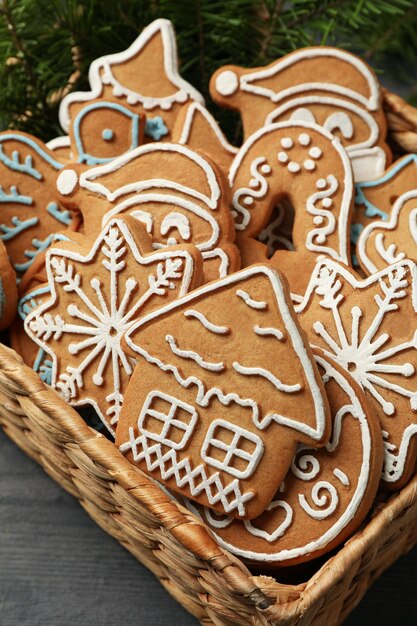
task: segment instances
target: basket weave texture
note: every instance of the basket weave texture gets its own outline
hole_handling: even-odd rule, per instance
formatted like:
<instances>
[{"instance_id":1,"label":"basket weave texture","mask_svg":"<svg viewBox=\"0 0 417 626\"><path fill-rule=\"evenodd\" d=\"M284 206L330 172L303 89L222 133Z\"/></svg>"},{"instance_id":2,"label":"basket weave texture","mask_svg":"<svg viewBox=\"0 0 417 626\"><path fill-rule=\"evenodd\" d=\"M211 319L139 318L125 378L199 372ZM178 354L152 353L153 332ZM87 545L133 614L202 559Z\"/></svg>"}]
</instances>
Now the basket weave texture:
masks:
<instances>
[{"instance_id":1,"label":"basket weave texture","mask_svg":"<svg viewBox=\"0 0 417 626\"><path fill-rule=\"evenodd\" d=\"M87 426L77 412L70 407L27 366L15 352L0 344L0 424L8 436L66 490L79 500L82 506L95 521L156 575L167 591L203 624L219 626L284 626L335 625L341 623L358 603L374 580L400 556L417 544L417 475L404 489L374 511L373 519L358 532L305 583L296 586L281 584L271 577L252 575L243 563L220 547L201 521L169 498L151 479L130 464L110 441ZM398 152L417 152L417 111L397 96L385 90L384 98L391 140Z\"/></svg>"}]
</instances>

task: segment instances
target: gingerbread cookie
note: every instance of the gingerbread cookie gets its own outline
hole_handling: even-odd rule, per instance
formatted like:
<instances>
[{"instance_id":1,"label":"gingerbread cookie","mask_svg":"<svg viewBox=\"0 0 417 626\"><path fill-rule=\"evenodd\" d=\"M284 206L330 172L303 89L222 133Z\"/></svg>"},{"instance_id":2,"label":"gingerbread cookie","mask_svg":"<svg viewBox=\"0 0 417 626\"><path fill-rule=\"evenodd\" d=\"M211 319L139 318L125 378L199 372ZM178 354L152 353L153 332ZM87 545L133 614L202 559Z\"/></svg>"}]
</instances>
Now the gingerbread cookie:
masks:
<instances>
[{"instance_id":1,"label":"gingerbread cookie","mask_svg":"<svg viewBox=\"0 0 417 626\"><path fill-rule=\"evenodd\" d=\"M176 117L183 106L193 100L204 103L203 96L179 75L175 36L174 30L171 22L165 19L158 19L147 26L127 50L119 53L104 56L94 61L90 67L89 76L91 92L73 92L64 97L61 103L59 114L62 128L68 132L85 105L98 106L102 103L105 107L114 106L113 115L116 115L116 106L123 108L126 116L128 111L134 116L145 114L147 118L145 133L148 140L171 140L171 134ZM103 133L107 128L112 130L113 124L107 127L101 126ZM102 141L106 141L106 137L101 137Z\"/></svg>"},{"instance_id":2,"label":"gingerbread cookie","mask_svg":"<svg viewBox=\"0 0 417 626\"><path fill-rule=\"evenodd\" d=\"M325 447L318 450L304 446L299 447L288 473L272 501L257 519L240 521L228 516L218 516L208 509L197 506L189 501L185 502L187 507L201 517L213 533L221 546L249 562L260 562L271 567L298 564L310 560L330 551L340 544L359 527L371 508L378 487L383 457L382 435L378 421L363 392L353 378L338 365L315 349L315 357L321 373L330 405L333 421L333 431L331 439Z\"/></svg>"},{"instance_id":3,"label":"gingerbread cookie","mask_svg":"<svg viewBox=\"0 0 417 626\"><path fill-rule=\"evenodd\" d=\"M71 140L68 135L65 135L54 138L46 143L46 147L52 152L57 160L63 163L68 163L74 161L74 156L72 151Z\"/></svg>"},{"instance_id":4,"label":"gingerbread cookie","mask_svg":"<svg viewBox=\"0 0 417 626\"><path fill-rule=\"evenodd\" d=\"M338 137L351 158L355 181L371 180L380 176L391 161L391 153L386 143L387 126L381 103L380 87L374 73L364 61L352 54L340 49L321 46L301 49L289 54L265 67L245 69L235 66L226 66L219 69L213 76L210 83L210 91L213 98L220 105L240 112L246 139L264 125L289 120L317 123Z\"/></svg>"},{"instance_id":5,"label":"gingerbread cookie","mask_svg":"<svg viewBox=\"0 0 417 626\"><path fill-rule=\"evenodd\" d=\"M125 334L126 352L138 361L126 393L116 436L116 444L129 460L171 489L218 511L245 518L256 517L268 505L286 474L299 441L314 446L324 445L329 435L330 417L321 381L308 345L298 325L286 283L275 269L267 266L254 266L205 286L142 319Z\"/></svg>"},{"instance_id":6,"label":"gingerbread cookie","mask_svg":"<svg viewBox=\"0 0 417 626\"><path fill-rule=\"evenodd\" d=\"M55 159L54 155L42 142L27 134L15 131L6 131L0 134L0 172L1 176L0 197L1 213L0 238L5 244L13 267L19 276L29 268L38 253L46 249L50 244L53 233L71 225L72 217L69 211L62 208L56 200L56 178L59 171L63 168L63 164Z\"/></svg>"},{"instance_id":7,"label":"gingerbread cookie","mask_svg":"<svg viewBox=\"0 0 417 626\"><path fill-rule=\"evenodd\" d=\"M365 228L358 239L357 248L357 257L362 268L367 275L377 272L392 264L407 258L417 259L417 189L405 193L397 199L393 206L388 220L375 220Z\"/></svg>"},{"instance_id":8,"label":"gingerbread cookie","mask_svg":"<svg viewBox=\"0 0 417 626\"><path fill-rule=\"evenodd\" d=\"M193 246L172 247L156 252L152 251L151 241L144 228L138 221L128 217L118 217L109 221L96 240L81 251L77 245L51 249L46 256L46 266L51 298L27 314L24 327L31 338L52 358L51 385L72 405L92 404L110 432L114 433L128 380L132 373L132 368L121 346L122 336L134 321L198 285L201 280L201 257Z\"/></svg>"},{"instance_id":9,"label":"gingerbread cookie","mask_svg":"<svg viewBox=\"0 0 417 626\"><path fill-rule=\"evenodd\" d=\"M417 265L411 261L402 261L362 281L351 269L327 259L317 263L304 299L297 309L301 325L308 335L311 344L322 348L327 356L334 359L352 375L365 392L380 420L385 442L385 454L383 476L386 483L393 488L398 488L405 484L413 470L417 457L417 388Z\"/></svg>"},{"instance_id":10,"label":"gingerbread cookie","mask_svg":"<svg viewBox=\"0 0 417 626\"><path fill-rule=\"evenodd\" d=\"M382 177L375 180L356 184L356 189L354 211L352 216L351 235L352 243L355 247L364 228L375 221L388 221L392 208L400 196L417 188L417 154L408 154L397 161L386 171ZM354 264L359 266L359 261Z\"/></svg>"},{"instance_id":11,"label":"gingerbread cookie","mask_svg":"<svg viewBox=\"0 0 417 626\"><path fill-rule=\"evenodd\" d=\"M230 209L230 191L227 182L219 169L200 154L183 145L164 143L152 143L128 152L107 164L81 172L76 167L64 170L58 178L57 185L62 202L68 206L80 210L83 216L85 232L89 236L94 235L109 218L120 213L130 214L144 224L153 241L154 249L160 249L168 245L190 243L200 250L204 260L205 281L222 277L240 268L240 258L238 250L234 243L235 231Z\"/></svg>"},{"instance_id":12,"label":"gingerbread cookie","mask_svg":"<svg viewBox=\"0 0 417 626\"><path fill-rule=\"evenodd\" d=\"M231 164L239 149L230 144L214 118L204 106L197 102L193 102L181 111L176 121L171 141L186 145L193 149L203 153L210 157L222 170L227 175L229 171Z\"/></svg>"},{"instance_id":13,"label":"gingerbread cookie","mask_svg":"<svg viewBox=\"0 0 417 626\"><path fill-rule=\"evenodd\" d=\"M295 213L292 237L294 251L277 250L269 260L286 274L294 300L300 300L305 291L310 274L319 255L326 255L345 263L349 263L349 225L353 188L351 169L348 157L339 140L322 128L313 124L289 121L270 125L254 133L240 149L230 169L229 180L233 195L232 204L238 243L242 257L242 266L264 261L267 254L266 246L262 247L253 240L276 226L274 207L285 199L289 200Z\"/></svg>"},{"instance_id":14,"label":"gingerbread cookie","mask_svg":"<svg viewBox=\"0 0 417 626\"><path fill-rule=\"evenodd\" d=\"M2 241L0 241L0 331L10 326L16 314L17 298L16 275L10 263L6 247Z\"/></svg>"}]
</instances>

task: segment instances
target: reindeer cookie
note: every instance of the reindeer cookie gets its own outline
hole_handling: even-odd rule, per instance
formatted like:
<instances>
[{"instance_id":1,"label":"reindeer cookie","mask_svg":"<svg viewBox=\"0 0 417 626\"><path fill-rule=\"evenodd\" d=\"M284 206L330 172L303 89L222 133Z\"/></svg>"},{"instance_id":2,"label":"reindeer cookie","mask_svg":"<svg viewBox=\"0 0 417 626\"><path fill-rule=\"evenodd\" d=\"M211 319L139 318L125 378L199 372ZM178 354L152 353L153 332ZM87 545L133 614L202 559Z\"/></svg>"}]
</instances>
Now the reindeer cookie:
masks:
<instances>
[{"instance_id":1,"label":"reindeer cookie","mask_svg":"<svg viewBox=\"0 0 417 626\"><path fill-rule=\"evenodd\" d=\"M74 161L74 156L72 152L71 141L70 137L67 135L59 136L51 140L46 143L46 147L52 152L57 160L62 163L68 163Z\"/></svg>"},{"instance_id":2,"label":"reindeer cookie","mask_svg":"<svg viewBox=\"0 0 417 626\"><path fill-rule=\"evenodd\" d=\"M267 266L254 266L206 285L143 319L131 327L125 338L127 353L137 361L126 395L116 435L116 444L129 460L171 489L220 512L243 518L256 517L268 505L286 474L298 443L315 446L323 445L329 436L330 416L321 381L309 347L297 323L286 284L276 270Z\"/></svg>"},{"instance_id":3,"label":"reindeer cookie","mask_svg":"<svg viewBox=\"0 0 417 626\"><path fill-rule=\"evenodd\" d=\"M81 172L75 167L64 170L58 178L57 185L61 200L66 206L80 210L83 216L86 235L93 236L114 214L125 213L131 215L144 224L153 241L154 248L158 250L168 245L190 243L196 246L203 256L205 281L222 277L240 268L240 258L238 250L234 243L235 231L230 209L230 190L220 170L200 154L183 145L166 143L152 143L133 150L104 165Z\"/></svg>"},{"instance_id":4,"label":"reindeer cookie","mask_svg":"<svg viewBox=\"0 0 417 626\"><path fill-rule=\"evenodd\" d=\"M66 132L71 131L74 137L78 134L83 136L79 129L71 128L77 118L80 124L80 112L85 111L84 125L92 125L97 118L94 107L101 107L100 115L108 116L109 122L108 126L101 126L102 136L98 138L101 143L108 141L110 150L112 140L106 130L116 132L117 126L116 121L120 118L121 127L120 132L130 124L132 132L128 136L133 137L134 120L139 121L141 115L146 114L145 136L148 140L171 141L171 134L176 117L184 105L192 101L204 102L202 95L179 75L174 28L169 20L159 19L148 25L126 51L97 58L90 67L89 76L91 91L69 93L62 101L59 114L61 126ZM113 140L116 144L118 139L115 135Z\"/></svg>"},{"instance_id":5,"label":"reindeer cookie","mask_svg":"<svg viewBox=\"0 0 417 626\"><path fill-rule=\"evenodd\" d=\"M186 145L193 149L203 153L210 157L222 170L226 175L228 174L231 164L238 151L238 149L230 144L214 118L204 106L197 102L193 102L182 110L177 119L174 127L172 141Z\"/></svg>"},{"instance_id":6,"label":"reindeer cookie","mask_svg":"<svg viewBox=\"0 0 417 626\"><path fill-rule=\"evenodd\" d=\"M288 120L314 122L339 137L351 158L355 181L371 180L380 176L391 160L391 153L385 141L387 128L381 104L380 86L373 71L359 58L343 50L321 46L297 50L265 67L246 69L235 66L226 66L219 69L213 76L210 83L210 91L213 98L220 105L240 112L243 121L245 140L264 125Z\"/></svg>"},{"instance_id":7,"label":"reindeer cookie","mask_svg":"<svg viewBox=\"0 0 417 626\"><path fill-rule=\"evenodd\" d=\"M304 445L300 446L294 458L288 473L272 501L257 519L240 521L226 515L220 516L189 501L184 502L187 507L201 517L211 530L222 547L250 562L260 562L270 567L291 565L308 561L332 550L358 528L371 508L378 487L383 457L382 435L377 418L368 404L365 395L351 375L319 351L315 350L315 356L325 387L331 410L333 425L332 437L326 447L316 450Z\"/></svg>"},{"instance_id":8,"label":"reindeer cookie","mask_svg":"<svg viewBox=\"0 0 417 626\"><path fill-rule=\"evenodd\" d=\"M74 228L70 212L60 206L56 199L56 178L63 165L43 143L29 135L15 131L6 131L0 134L0 174L1 178L0 195L1 218L0 229L0 238L6 246L12 265L18 276L22 275L30 266L38 253L49 247L54 233L66 227Z\"/></svg>"},{"instance_id":9,"label":"reindeer cookie","mask_svg":"<svg viewBox=\"0 0 417 626\"><path fill-rule=\"evenodd\" d=\"M123 396L132 368L121 346L122 336L134 321L198 285L201 280L201 257L193 246L171 247L153 253L151 242L142 224L130 217L119 217L110 220L94 242L82 250L75 243L71 251L68 244L60 250L56 247L47 253L45 261L51 298L29 312L25 320L25 328L31 339L52 358L51 385L72 405L92 404L110 432L114 433L123 400Z\"/></svg>"},{"instance_id":10,"label":"reindeer cookie","mask_svg":"<svg viewBox=\"0 0 417 626\"><path fill-rule=\"evenodd\" d=\"M374 411L379 417L383 433L385 452L383 478L388 486L398 488L406 483L414 467L417 457L417 343L417 265L412 261L402 261L364 280L360 279L352 270L331 260L327 259L317 263L304 299L297 309L301 325L308 335L310 344L321 347L327 356L334 359L352 375L365 392Z\"/></svg>"},{"instance_id":11,"label":"reindeer cookie","mask_svg":"<svg viewBox=\"0 0 417 626\"><path fill-rule=\"evenodd\" d=\"M229 180L232 191L232 209L243 266L265 261L268 247L276 250L270 243L276 235L277 217L273 207L281 203L279 212L285 211L285 200L290 201L295 214L292 235L292 250L278 248L269 260L287 276L294 299L299 300L305 292L309 276L319 255L326 255L345 263L349 263L349 224L353 190L353 183L349 160L339 140L322 128L311 123L290 121L270 125L254 133L240 149L230 169ZM264 243L254 240L260 237Z\"/></svg>"}]
</instances>

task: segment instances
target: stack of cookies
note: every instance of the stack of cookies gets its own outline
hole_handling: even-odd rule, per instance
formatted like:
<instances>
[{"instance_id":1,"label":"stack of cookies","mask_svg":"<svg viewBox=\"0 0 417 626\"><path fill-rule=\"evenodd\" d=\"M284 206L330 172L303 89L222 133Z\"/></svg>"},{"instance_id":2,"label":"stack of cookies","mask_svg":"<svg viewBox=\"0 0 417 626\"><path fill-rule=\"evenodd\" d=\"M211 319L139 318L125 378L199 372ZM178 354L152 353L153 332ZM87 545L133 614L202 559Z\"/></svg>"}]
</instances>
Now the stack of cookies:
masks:
<instances>
[{"instance_id":1,"label":"stack of cookies","mask_svg":"<svg viewBox=\"0 0 417 626\"><path fill-rule=\"evenodd\" d=\"M66 134L46 144L22 132L0 132L0 223L1 329L9 329L11 345L35 371L73 407L91 406L123 455L158 482L208 526L221 545L248 562L272 567L299 564L331 551L358 528L369 513L378 490L397 490L411 478L417 458L417 263L417 155L407 155L392 163L379 82L364 61L341 49L322 47L301 49L262 68L222 67L211 78L210 92L215 102L241 114L244 138L240 149L231 145L204 104L201 94L179 75L174 30L168 20L158 20L147 27L126 51L97 59L89 69L90 91L67 94L60 105L60 122Z\"/></svg>"}]
</instances>

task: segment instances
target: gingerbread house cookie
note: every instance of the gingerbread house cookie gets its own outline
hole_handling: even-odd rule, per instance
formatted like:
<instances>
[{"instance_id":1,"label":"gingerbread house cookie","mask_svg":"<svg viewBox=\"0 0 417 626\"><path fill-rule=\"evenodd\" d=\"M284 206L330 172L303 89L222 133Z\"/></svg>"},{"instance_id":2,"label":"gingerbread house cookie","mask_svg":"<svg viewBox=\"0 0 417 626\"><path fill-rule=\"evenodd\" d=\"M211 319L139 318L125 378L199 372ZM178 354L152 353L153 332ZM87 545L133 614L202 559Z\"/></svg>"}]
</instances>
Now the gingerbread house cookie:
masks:
<instances>
[{"instance_id":1,"label":"gingerbread house cookie","mask_svg":"<svg viewBox=\"0 0 417 626\"><path fill-rule=\"evenodd\" d=\"M316 446L324 445L329 435L330 416L321 381L307 342L297 323L286 283L274 268L266 266L253 266L220 280L208 284L143 319L132 327L125 337L126 352L137 361L126 395L116 435L116 444L129 460L169 488L220 512L243 518L256 517L268 505L286 474L298 443Z\"/></svg>"}]
</instances>

